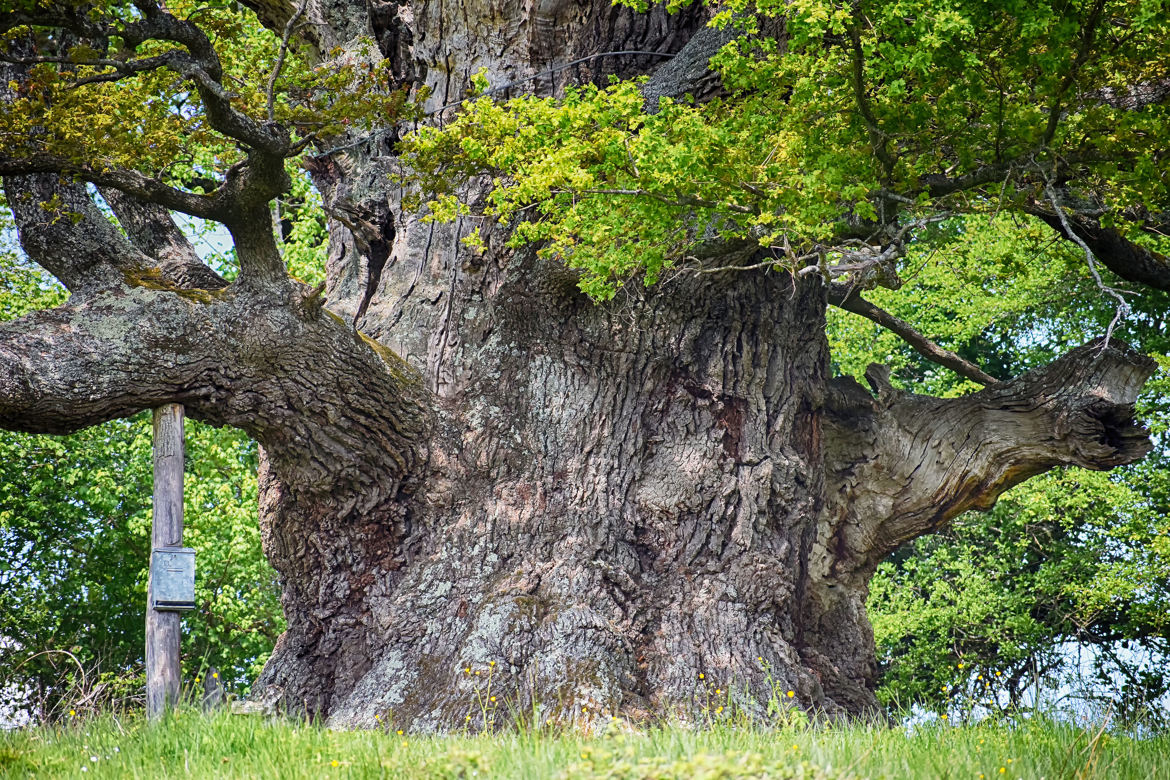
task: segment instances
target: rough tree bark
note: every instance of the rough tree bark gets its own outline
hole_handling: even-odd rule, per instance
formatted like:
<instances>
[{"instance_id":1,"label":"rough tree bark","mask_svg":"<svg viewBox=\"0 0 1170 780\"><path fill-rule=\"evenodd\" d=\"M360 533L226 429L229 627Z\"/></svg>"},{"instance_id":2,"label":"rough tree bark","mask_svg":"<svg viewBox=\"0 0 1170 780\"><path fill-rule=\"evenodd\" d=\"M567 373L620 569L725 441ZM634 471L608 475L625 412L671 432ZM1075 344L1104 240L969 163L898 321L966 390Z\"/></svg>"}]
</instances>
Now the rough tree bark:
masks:
<instances>
[{"instance_id":1,"label":"rough tree bark","mask_svg":"<svg viewBox=\"0 0 1170 780\"><path fill-rule=\"evenodd\" d=\"M752 713L774 696L829 716L877 715L873 639L863 607L868 579L884 554L971 508L986 508L1009 486L1060 463L1105 469L1140 458L1150 445L1133 418L1133 400L1154 364L1121 345L1088 345L1042 369L959 400L924 398L893 390L877 368L870 375L876 396L850 380L831 379L823 319L829 291L820 278L740 273L691 277L599 307L584 300L569 272L504 248L502 235L487 229L488 253L475 257L459 244L471 226L425 223L402 207L403 192L391 184L395 131L386 130L309 161L331 216L327 298L276 272L267 212L252 210L231 217L243 270L233 285L208 277L165 215L135 199L110 198L129 238L111 229L80 186L0 166L27 251L74 291L69 305L0 328L0 426L60 433L165 402L183 403L191 417L246 429L262 446L260 519L266 553L280 575L289 626L255 687L257 699L359 728L381 722L419 730L491 725L497 702L571 723L609 716L694 715L728 693ZM677 53L702 26L700 12L638 14L603 3L407 3L310 0L298 34L315 51L357 47L358 37L372 34L402 84L428 85L437 122L483 66L495 82L548 92L571 80L648 72L664 59L650 54L591 56L614 51ZM280 31L299 5L272 0L257 10ZM38 205L55 192L77 217L53 221ZM146 188L107 178L98 182L150 200Z\"/></svg>"}]
</instances>

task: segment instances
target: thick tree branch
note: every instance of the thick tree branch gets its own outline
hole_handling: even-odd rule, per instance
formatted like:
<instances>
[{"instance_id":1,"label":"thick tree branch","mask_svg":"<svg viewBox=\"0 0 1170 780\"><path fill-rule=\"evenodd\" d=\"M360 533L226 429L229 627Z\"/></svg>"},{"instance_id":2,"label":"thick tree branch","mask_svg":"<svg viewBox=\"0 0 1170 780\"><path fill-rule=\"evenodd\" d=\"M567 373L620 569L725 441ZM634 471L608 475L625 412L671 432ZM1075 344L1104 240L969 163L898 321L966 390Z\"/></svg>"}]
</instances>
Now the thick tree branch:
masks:
<instances>
[{"instance_id":1,"label":"thick tree branch","mask_svg":"<svg viewBox=\"0 0 1170 780\"><path fill-rule=\"evenodd\" d=\"M220 289L228 284L201 261L165 209L136 201L117 190L107 190L106 197L131 239L124 237L98 209L84 187L54 174L39 174L25 177L5 177L4 184L23 248L33 260L54 274L71 292L85 297L96 291L124 285L129 280L158 277L156 281L184 289Z\"/></svg>"},{"instance_id":2,"label":"thick tree branch","mask_svg":"<svg viewBox=\"0 0 1170 780\"><path fill-rule=\"evenodd\" d=\"M895 389L887 383L888 369L872 365L866 375L877 394L876 399L850 378L834 381L827 401L825 433L830 502L822 546L838 566L867 572L901 543L937 529L965 510L990 508L1001 493L1025 479L1062 464L1104 470L1140 459L1152 449L1146 432L1134 419L1134 400L1157 364L1117 341L1105 348L1099 339L1074 350L1045 367L962 398L944 399L916 395Z\"/></svg>"},{"instance_id":3,"label":"thick tree branch","mask_svg":"<svg viewBox=\"0 0 1170 780\"><path fill-rule=\"evenodd\" d=\"M58 174L37 174L24 176L5 176L3 182L7 200L13 214L21 243L28 256L51 273L74 294L86 295L96 290L121 284L126 272L150 265L150 260L121 235L97 208L82 185L62 180Z\"/></svg>"},{"instance_id":4,"label":"thick tree branch","mask_svg":"<svg viewBox=\"0 0 1170 780\"><path fill-rule=\"evenodd\" d=\"M153 3L141 3L147 18L110 31L120 36L131 50L150 40L173 42L185 47L187 54L175 52L167 65L194 83L206 111L209 124L218 131L257 151L282 159L287 155L291 144L287 131L277 123L261 123L234 108L231 103L231 93L222 85L223 71L218 55L206 34L193 22L176 18Z\"/></svg>"},{"instance_id":5,"label":"thick tree branch","mask_svg":"<svg viewBox=\"0 0 1170 780\"><path fill-rule=\"evenodd\" d=\"M1161 103L1170 97L1170 77L1162 77L1119 88L1107 87L1085 95L1086 102L1099 102L1121 110L1133 111Z\"/></svg>"},{"instance_id":6,"label":"thick tree branch","mask_svg":"<svg viewBox=\"0 0 1170 780\"><path fill-rule=\"evenodd\" d=\"M189 241L176 224L167 210L159 205L139 201L117 189L106 188L101 191L103 197L110 206L133 243L147 255L157 261L164 275L181 289L219 289L227 286L228 282L216 273L202 261Z\"/></svg>"},{"instance_id":7,"label":"thick tree branch","mask_svg":"<svg viewBox=\"0 0 1170 780\"><path fill-rule=\"evenodd\" d=\"M57 155L41 152L35 152L15 157L0 154L0 176L9 176L42 173L48 173L75 177L99 186L116 188L133 196L192 216L219 221L221 217L231 218L231 204L221 189L209 195L202 195L179 190L138 172L126 169L102 169Z\"/></svg>"},{"instance_id":8,"label":"thick tree branch","mask_svg":"<svg viewBox=\"0 0 1170 780\"><path fill-rule=\"evenodd\" d=\"M705 27L698 31L674 57L655 70L640 90L645 98L645 110L649 113L656 113L662 98L678 99L687 94L695 91L712 78L713 74L708 65L710 58L738 36L738 31L729 25L722 28Z\"/></svg>"},{"instance_id":9,"label":"thick tree branch","mask_svg":"<svg viewBox=\"0 0 1170 780\"><path fill-rule=\"evenodd\" d=\"M81 304L38 312L0 326L0 427L38 433L66 433L168 402L183 403L192 419L244 429L266 448L271 465L295 489L326 493L342 480L369 482L363 494L378 502L410 475L423 456L422 433L429 423L428 401L419 377L393 353L352 331L338 319L322 311L305 286L297 287L290 301L273 301L273 295L238 285L215 291L180 291L162 279L154 277L99 293Z\"/></svg>"},{"instance_id":10,"label":"thick tree branch","mask_svg":"<svg viewBox=\"0 0 1170 780\"><path fill-rule=\"evenodd\" d=\"M865 83L865 69L864 56L860 33L861 18L855 18L848 31L850 41L851 79L857 111L864 121L872 150L882 166L884 178L888 179L892 174L895 161L888 148L886 138L879 125L870 105ZM854 7L854 13L861 17L860 8Z\"/></svg>"},{"instance_id":11,"label":"thick tree branch","mask_svg":"<svg viewBox=\"0 0 1170 780\"><path fill-rule=\"evenodd\" d=\"M63 158L43 154L19 159L0 157L0 177L31 173L68 174L105 188L117 189L138 200L197 217L224 223L235 236L244 235L251 237L245 243L259 251L251 251L238 245L241 279L264 281L282 279L288 274L273 240L267 210L268 202L287 187L288 178L281 161L268 161L271 165L242 165L230 170L223 185L210 195L199 195L178 190L135 171L124 169L97 170ZM260 228L268 231L267 241L253 234Z\"/></svg>"},{"instance_id":12,"label":"thick tree branch","mask_svg":"<svg viewBox=\"0 0 1170 780\"><path fill-rule=\"evenodd\" d=\"M222 85L223 69L208 36L195 23L177 18L146 1L138 4L144 18L126 25L110 21L94 31L97 22L90 19L85 26L92 38L122 37L130 51L149 40L174 43L184 47L140 60L100 58L96 61L111 68L117 78L165 66L183 75L197 90L209 125L246 148L247 159L228 170L222 185L208 195L185 192L139 172L80 159L40 148L38 134L0 154L0 175L58 172L105 187L119 190L140 201L225 224L255 252L239 246L241 280L279 280L287 274L270 236L267 242L256 236L255 216L291 184L284 168L284 159L297 151L287 132L280 124L259 122L232 107L232 95ZM62 60L62 52L7 58L21 62ZM4 84L26 77L21 65L4 68ZM61 24L60 13L48 13L40 25ZM13 44L20 52L36 51L31 39Z\"/></svg>"}]
</instances>

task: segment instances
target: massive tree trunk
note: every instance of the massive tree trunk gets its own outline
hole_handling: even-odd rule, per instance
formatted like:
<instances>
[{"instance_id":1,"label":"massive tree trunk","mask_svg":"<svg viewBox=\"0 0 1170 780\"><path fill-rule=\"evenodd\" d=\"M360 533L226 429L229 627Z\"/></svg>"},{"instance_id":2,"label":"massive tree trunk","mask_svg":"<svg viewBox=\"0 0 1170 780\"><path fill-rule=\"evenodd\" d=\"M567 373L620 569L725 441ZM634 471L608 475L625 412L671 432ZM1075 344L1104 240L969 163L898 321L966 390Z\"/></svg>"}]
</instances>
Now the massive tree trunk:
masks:
<instances>
[{"instance_id":1,"label":"massive tree trunk","mask_svg":"<svg viewBox=\"0 0 1170 780\"><path fill-rule=\"evenodd\" d=\"M290 280L249 272L230 287L187 273L196 264L172 233L138 229L133 204L113 203L136 249L93 212L84 190L49 179L6 180L26 247L75 291L70 306L10 325L0 334L0 425L61 432L164 402L184 402L191 417L247 429L262 445L260 517L266 553L280 574L288 626L255 688L257 699L357 727L386 723L417 730L500 724L513 709L564 722L671 714L693 717L731 702L756 715L772 700L833 716L876 715L874 646L864 607L868 579L885 554L970 508L985 508L1014 483L1061 463L1105 469L1143 456L1150 444L1132 419L1132 402L1154 365L1120 345L1088 345L1045 368L963 399L943 400L902 394L872 371L873 394L851 380L831 379L824 319L828 290L819 278L742 272L688 277L599 306L585 300L569 271L504 248L504 235L487 229L488 253L474 256L459 243L472 226L425 223L402 207L403 192L391 182L396 131L386 130L309 162L332 218L326 299ZM437 122L483 66L494 82L547 92L569 81L648 71L660 61L649 54L585 57L611 51L677 53L703 24L698 12L640 15L605 3L361 3L310 3L301 37L322 53L372 33L402 84L429 85ZM66 192L80 220L48 220L14 194L39 189ZM271 265L264 230L234 229L244 270ZM261 17L280 30L296 6L266 3ZM65 234L89 236L94 246L66 243Z\"/></svg>"}]
</instances>

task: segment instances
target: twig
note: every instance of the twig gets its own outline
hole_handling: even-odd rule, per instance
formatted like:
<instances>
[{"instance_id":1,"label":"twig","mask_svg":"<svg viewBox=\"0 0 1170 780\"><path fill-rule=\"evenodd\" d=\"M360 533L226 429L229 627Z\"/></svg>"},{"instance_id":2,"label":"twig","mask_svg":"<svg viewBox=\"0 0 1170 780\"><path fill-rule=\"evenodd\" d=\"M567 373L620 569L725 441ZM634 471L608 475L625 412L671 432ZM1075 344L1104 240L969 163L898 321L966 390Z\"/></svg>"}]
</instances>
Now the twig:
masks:
<instances>
[{"instance_id":1,"label":"twig","mask_svg":"<svg viewBox=\"0 0 1170 780\"><path fill-rule=\"evenodd\" d=\"M290 40L295 24L304 13L307 7L308 0L302 0L301 4L285 26L277 58L269 77L266 94L267 101L266 105L268 122L275 121L274 108L274 94L276 81L284 65L288 50Z\"/></svg>"},{"instance_id":2,"label":"twig","mask_svg":"<svg viewBox=\"0 0 1170 780\"><path fill-rule=\"evenodd\" d=\"M774 267L780 264L778 260L774 258L753 264L742 266L731 265L702 269L697 269L694 273L701 274L710 274L733 271L745 271L768 267Z\"/></svg>"},{"instance_id":3,"label":"twig","mask_svg":"<svg viewBox=\"0 0 1170 780\"><path fill-rule=\"evenodd\" d=\"M1092 276L1099 290L1119 301L1113 318L1108 327L1101 348L1101 352L1108 348L1113 331L1120 320L1129 315L1131 310L1128 303L1118 290L1104 283L1096 266L1095 256L1087 244L1072 228L1063 209L1059 204L1055 191L1046 173L1046 182L1045 191L1052 206L1067 236L1082 248Z\"/></svg>"}]
</instances>

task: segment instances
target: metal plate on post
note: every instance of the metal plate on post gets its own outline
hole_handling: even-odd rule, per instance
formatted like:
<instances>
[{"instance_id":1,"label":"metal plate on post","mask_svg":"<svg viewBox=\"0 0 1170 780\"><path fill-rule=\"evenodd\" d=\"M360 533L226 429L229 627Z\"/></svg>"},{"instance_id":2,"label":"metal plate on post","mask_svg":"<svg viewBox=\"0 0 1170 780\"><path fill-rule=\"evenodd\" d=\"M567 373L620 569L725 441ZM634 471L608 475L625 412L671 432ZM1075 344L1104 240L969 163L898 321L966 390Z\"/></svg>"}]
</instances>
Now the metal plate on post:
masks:
<instances>
[{"instance_id":1,"label":"metal plate on post","mask_svg":"<svg viewBox=\"0 0 1170 780\"><path fill-rule=\"evenodd\" d=\"M152 550L150 578L150 599L152 608L161 611L174 611L191 610L195 608L195 552L192 548L178 547L159 547Z\"/></svg>"}]
</instances>

